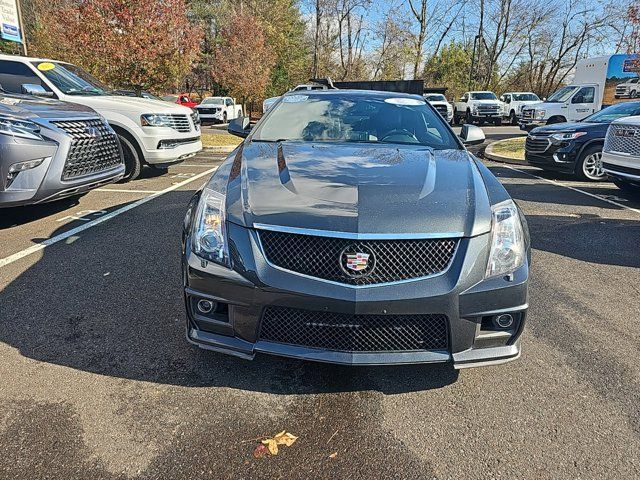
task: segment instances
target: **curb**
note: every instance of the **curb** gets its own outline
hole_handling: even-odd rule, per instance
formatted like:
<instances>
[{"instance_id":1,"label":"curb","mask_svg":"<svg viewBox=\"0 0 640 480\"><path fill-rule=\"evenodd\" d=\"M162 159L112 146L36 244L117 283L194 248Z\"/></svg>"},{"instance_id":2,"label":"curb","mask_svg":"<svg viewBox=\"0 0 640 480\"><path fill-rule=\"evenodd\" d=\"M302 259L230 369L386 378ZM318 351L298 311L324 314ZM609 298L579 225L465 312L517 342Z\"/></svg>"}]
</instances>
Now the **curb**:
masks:
<instances>
[{"instance_id":1,"label":"curb","mask_svg":"<svg viewBox=\"0 0 640 480\"><path fill-rule=\"evenodd\" d=\"M237 146L238 145L228 145L226 146L204 147L203 146L203 151L210 153L229 153L233 151Z\"/></svg>"},{"instance_id":2,"label":"curb","mask_svg":"<svg viewBox=\"0 0 640 480\"><path fill-rule=\"evenodd\" d=\"M483 156L488 159L499 162L517 165L527 165L528 163L524 160L516 159L511 157L507 157L493 153L493 145L499 142L494 142L486 146Z\"/></svg>"}]
</instances>

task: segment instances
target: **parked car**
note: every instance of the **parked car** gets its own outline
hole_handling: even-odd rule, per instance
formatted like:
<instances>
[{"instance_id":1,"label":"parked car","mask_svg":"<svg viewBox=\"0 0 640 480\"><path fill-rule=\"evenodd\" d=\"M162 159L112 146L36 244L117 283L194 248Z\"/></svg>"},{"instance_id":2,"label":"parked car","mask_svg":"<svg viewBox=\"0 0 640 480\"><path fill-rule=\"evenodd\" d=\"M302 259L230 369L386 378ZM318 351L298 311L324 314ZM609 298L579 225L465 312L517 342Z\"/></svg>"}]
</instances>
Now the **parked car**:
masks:
<instances>
[{"instance_id":1,"label":"parked car","mask_svg":"<svg viewBox=\"0 0 640 480\"><path fill-rule=\"evenodd\" d=\"M615 99L624 98L636 98L640 90L639 85L640 78L636 77L623 82L616 85L615 94Z\"/></svg>"},{"instance_id":2,"label":"parked car","mask_svg":"<svg viewBox=\"0 0 640 480\"><path fill-rule=\"evenodd\" d=\"M85 106L25 95L14 95L0 92L0 207L10 207L49 202L67 197L82 195L92 189L120 180L126 173L117 135L104 119L94 111Z\"/></svg>"},{"instance_id":3,"label":"parked car","mask_svg":"<svg viewBox=\"0 0 640 480\"><path fill-rule=\"evenodd\" d=\"M471 91L463 94L459 101L454 104L454 123L459 124L463 121L468 124L491 122L497 125L501 125L502 118L501 111L501 105L498 99L494 93L489 91Z\"/></svg>"},{"instance_id":4,"label":"parked car","mask_svg":"<svg viewBox=\"0 0 640 480\"><path fill-rule=\"evenodd\" d=\"M72 64L50 60L17 56L0 55L0 83L6 92L46 95L62 100L91 107L104 117L116 132L122 145L126 168L125 179L131 180L139 176L143 164L158 169L165 169L170 165L193 156L202 149L199 120L196 113L189 109L178 105L172 105L160 101L112 95L107 87L82 69Z\"/></svg>"},{"instance_id":5,"label":"parked car","mask_svg":"<svg viewBox=\"0 0 640 480\"><path fill-rule=\"evenodd\" d=\"M162 100L173 103L193 109L197 106L197 102L191 99L188 95L183 93L178 95L172 95L162 96Z\"/></svg>"},{"instance_id":6,"label":"parked car","mask_svg":"<svg viewBox=\"0 0 640 480\"><path fill-rule=\"evenodd\" d=\"M511 125L518 125L518 121L522 114L522 110L526 106L534 105L542 102L534 92L508 92L503 94L500 98L503 119L508 120Z\"/></svg>"},{"instance_id":7,"label":"parked car","mask_svg":"<svg viewBox=\"0 0 640 480\"><path fill-rule=\"evenodd\" d=\"M628 102L610 106L586 118L580 122L566 123L559 123L536 128L529 133L525 145L525 158L528 163L539 168L570 174L581 180L598 181L608 179L602 167L601 156L607 130L613 121L621 118L640 114L640 102Z\"/></svg>"},{"instance_id":8,"label":"parked car","mask_svg":"<svg viewBox=\"0 0 640 480\"><path fill-rule=\"evenodd\" d=\"M330 87L322 84L311 83L313 84L306 84L298 85L290 89L289 92L304 91L326 90ZM263 113L267 111L274 103L282 97L280 95L275 97L268 98L263 101Z\"/></svg>"},{"instance_id":9,"label":"parked car","mask_svg":"<svg viewBox=\"0 0 640 480\"><path fill-rule=\"evenodd\" d=\"M424 97L440 114L448 123L452 123L453 119L453 109L452 105L448 102L443 94L431 93L423 95Z\"/></svg>"},{"instance_id":10,"label":"parked car","mask_svg":"<svg viewBox=\"0 0 640 480\"><path fill-rule=\"evenodd\" d=\"M608 129L604 146L602 159L604 172L610 176L614 184L624 191L640 194L640 116L634 116L619 119L612 122Z\"/></svg>"},{"instance_id":11,"label":"parked car","mask_svg":"<svg viewBox=\"0 0 640 480\"><path fill-rule=\"evenodd\" d=\"M110 92L116 95L119 95L131 97L138 97L155 100L162 100L161 98L156 96L149 92L145 91L137 92L133 90L126 90L121 89L117 90L114 90Z\"/></svg>"},{"instance_id":12,"label":"parked car","mask_svg":"<svg viewBox=\"0 0 640 480\"><path fill-rule=\"evenodd\" d=\"M598 111L603 107L617 103L624 98L631 98L631 90L627 90L627 85L632 85L633 80L638 78L638 69L640 65L637 54L617 54L581 60L577 63L574 78L570 85L564 86L548 97L545 101L532 106L525 107L519 123L522 130L529 130L541 125L558 123L579 121ZM624 84L618 85L622 77L627 79ZM623 87L624 91L618 90L618 86Z\"/></svg>"},{"instance_id":13,"label":"parked car","mask_svg":"<svg viewBox=\"0 0 640 480\"><path fill-rule=\"evenodd\" d=\"M375 364L452 362L455 368L501 363L518 358L528 301L529 238L525 218L501 184L481 162L466 151L463 143L483 143L484 135L479 127L464 125L460 138L421 96L377 91L330 90L287 93L251 130L248 118L233 120L227 130L246 140L226 159L208 183L192 198L185 220L183 236L183 271L188 340L200 347L249 359L259 352L319 361L350 364Z\"/></svg>"},{"instance_id":14,"label":"parked car","mask_svg":"<svg viewBox=\"0 0 640 480\"><path fill-rule=\"evenodd\" d=\"M242 116L242 105L236 104L235 99L230 97L207 97L199 104L195 108L198 113L201 121L212 121L218 123L226 123L230 120L235 119Z\"/></svg>"}]
</instances>

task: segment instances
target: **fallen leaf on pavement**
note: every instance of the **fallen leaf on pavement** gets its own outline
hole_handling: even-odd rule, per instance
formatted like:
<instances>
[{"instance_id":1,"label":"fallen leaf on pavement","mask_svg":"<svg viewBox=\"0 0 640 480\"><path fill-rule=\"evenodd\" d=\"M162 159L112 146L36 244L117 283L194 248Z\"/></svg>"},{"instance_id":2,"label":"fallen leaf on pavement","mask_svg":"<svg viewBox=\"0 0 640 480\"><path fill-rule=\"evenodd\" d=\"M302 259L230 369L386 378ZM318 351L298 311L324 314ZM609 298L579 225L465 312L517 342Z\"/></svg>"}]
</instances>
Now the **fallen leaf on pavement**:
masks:
<instances>
[{"instance_id":1,"label":"fallen leaf on pavement","mask_svg":"<svg viewBox=\"0 0 640 480\"><path fill-rule=\"evenodd\" d=\"M331 454L327 457L330 459L334 459L338 456L338 452L335 452Z\"/></svg>"},{"instance_id":2,"label":"fallen leaf on pavement","mask_svg":"<svg viewBox=\"0 0 640 480\"><path fill-rule=\"evenodd\" d=\"M261 440L261 444L257 446L254 452L254 457L260 458L268 452L271 455L277 455L279 451L278 445L284 445L289 447L295 443L298 438L285 430L277 434L272 438L266 438Z\"/></svg>"},{"instance_id":3,"label":"fallen leaf on pavement","mask_svg":"<svg viewBox=\"0 0 640 480\"><path fill-rule=\"evenodd\" d=\"M275 439L269 438L271 439L262 440L262 444L267 446L268 450L271 455L277 455L278 453L278 448L277 443Z\"/></svg>"},{"instance_id":4,"label":"fallen leaf on pavement","mask_svg":"<svg viewBox=\"0 0 640 480\"><path fill-rule=\"evenodd\" d=\"M258 444L260 445L257 445L252 455L256 458L261 458L268 454L269 452L268 448L264 445L262 444Z\"/></svg>"}]
</instances>

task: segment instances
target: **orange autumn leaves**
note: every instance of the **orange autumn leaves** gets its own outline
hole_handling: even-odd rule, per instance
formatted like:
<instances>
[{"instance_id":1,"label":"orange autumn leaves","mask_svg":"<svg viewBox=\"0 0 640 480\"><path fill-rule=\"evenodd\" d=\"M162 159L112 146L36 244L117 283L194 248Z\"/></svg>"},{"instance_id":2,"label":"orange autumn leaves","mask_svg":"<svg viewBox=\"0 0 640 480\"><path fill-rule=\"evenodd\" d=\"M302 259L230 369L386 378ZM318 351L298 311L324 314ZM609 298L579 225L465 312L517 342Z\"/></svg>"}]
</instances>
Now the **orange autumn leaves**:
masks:
<instances>
[{"instance_id":1,"label":"orange autumn leaves","mask_svg":"<svg viewBox=\"0 0 640 480\"><path fill-rule=\"evenodd\" d=\"M283 445L289 447L295 443L298 438L289 432L283 431L270 438L262 439L260 444L255 449L253 453L255 458L261 458L267 455L278 455L279 451L279 445Z\"/></svg>"}]
</instances>

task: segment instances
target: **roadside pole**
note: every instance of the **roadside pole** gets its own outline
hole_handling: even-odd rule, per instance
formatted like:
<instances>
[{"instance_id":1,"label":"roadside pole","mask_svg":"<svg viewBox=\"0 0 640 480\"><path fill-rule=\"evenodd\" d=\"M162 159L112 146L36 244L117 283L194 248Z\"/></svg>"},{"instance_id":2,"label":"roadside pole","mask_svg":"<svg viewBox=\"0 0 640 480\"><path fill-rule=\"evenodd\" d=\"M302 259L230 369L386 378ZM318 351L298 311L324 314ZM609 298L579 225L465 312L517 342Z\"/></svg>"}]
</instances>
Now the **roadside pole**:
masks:
<instances>
[{"instance_id":1,"label":"roadside pole","mask_svg":"<svg viewBox=\"0 0 640 480\"><path fill-rule=\"evenodd\" d=\"M26 32L24 28L22 13L21 8L21 0L15 0L17 9L19 26L22 37L21 48L23 56L27 56L27 49Z\"/></svg>"}]
</instances>

